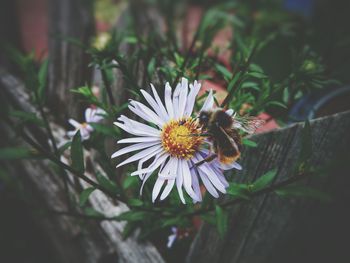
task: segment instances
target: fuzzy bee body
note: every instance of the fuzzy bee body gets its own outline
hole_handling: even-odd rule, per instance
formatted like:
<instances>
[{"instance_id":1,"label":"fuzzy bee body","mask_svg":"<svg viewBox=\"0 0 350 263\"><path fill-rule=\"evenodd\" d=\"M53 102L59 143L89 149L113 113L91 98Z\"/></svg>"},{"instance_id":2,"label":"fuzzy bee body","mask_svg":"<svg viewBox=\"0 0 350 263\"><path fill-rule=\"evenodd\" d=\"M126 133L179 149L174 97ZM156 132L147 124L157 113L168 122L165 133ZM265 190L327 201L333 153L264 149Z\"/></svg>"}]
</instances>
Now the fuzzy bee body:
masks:
<instances>
[{"instance_id":1,"label":"fuzzy bee body","mask_svg":"<svg viewBox=\"0 0 350 263\"><path fill-rule=\"evenodd\" d=\"M240 134L238 131L239 127L244 131L249 131L250 134L263 123L263 121L252 117L236 119L225 112L225 110L219 108L213 111L202 111L198 118L203 131L207 133L210 141L212 142L212 150L217 156L220 162L224 164L229 164L235 162L240 156L242 145L242 139Z\"/></svg>"}]
</instances>

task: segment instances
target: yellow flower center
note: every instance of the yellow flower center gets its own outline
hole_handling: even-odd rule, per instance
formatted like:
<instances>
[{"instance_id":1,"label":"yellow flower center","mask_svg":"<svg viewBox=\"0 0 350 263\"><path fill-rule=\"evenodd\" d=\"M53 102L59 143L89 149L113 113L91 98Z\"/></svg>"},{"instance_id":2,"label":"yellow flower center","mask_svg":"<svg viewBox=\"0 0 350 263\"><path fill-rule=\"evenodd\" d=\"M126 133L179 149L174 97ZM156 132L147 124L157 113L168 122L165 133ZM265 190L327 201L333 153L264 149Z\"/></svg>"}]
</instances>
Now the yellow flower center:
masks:
<instances>
[{"instance_id":1,"label":"yellow flower center","mask_svg":"<svg viewBox=\"0 0 350 263\"><path fill-rule=\"evenodd\" d=\"M201 135L201 130L199 126L197 121L195 121L191 118L186 118L178 120L173 120L163 126L161 138L162 140L162 145L165 150L174 157L184 159L188 159L192 157L204 139L203 137L197 135Z\"/></svg>"}]
</instances>

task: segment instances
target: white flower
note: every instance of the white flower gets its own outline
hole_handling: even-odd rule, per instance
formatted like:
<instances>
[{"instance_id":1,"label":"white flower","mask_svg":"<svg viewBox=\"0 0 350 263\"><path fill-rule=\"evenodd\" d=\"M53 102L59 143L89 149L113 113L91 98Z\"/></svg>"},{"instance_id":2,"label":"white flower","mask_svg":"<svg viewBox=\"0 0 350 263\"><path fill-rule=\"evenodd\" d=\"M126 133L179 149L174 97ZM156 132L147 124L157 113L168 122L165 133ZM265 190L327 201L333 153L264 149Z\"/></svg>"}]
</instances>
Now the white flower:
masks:
<instances>
[{"instance_id":1,"label":"white flower","mask_svg":"<svg viewBox=\"0 0 350 263\"><path fill-rule=\"evenodd\" d=\"M174 243L177 238L177 234L178 230L176 227L173 227L171 228L172 234L168 236L168 238L167 247L170 248L172 247Z\"/></svg>"},{"instance_id":2,"label":"white flower","mask_svg":"<svg viewBox=\"0 0 350 263\"><path fill-rule=\"evenodd\" d=\"M94 107L90 107L85 110L85 122L81 123L80 123L73 119L69 119L68 122L76 129L73 131L68 131L67 134L69 137L73 137L79 129L81 136L82 140L88 140L90 137L91 132L93 132L93 127L88 123L96 123L100 122L103 118L103 115L107 113L103 110L99 108Z\"/></svg>"},{"instance_id":3,"label":"white flower","mask_svg":"<svg viewBox=\"0 0 350 263\"><path fill-rule=\"evenodd\" d=\"M130 152L139 151L116 166L118 167L138 160L137 170L133 172L132 176L138 175L143 182L140 191L141 195L145 183L154 171L158 171L157 178L152 193L152 202L160 195L160 200L165 199L175 185L181 200L185 204L183 188L195 203L202 200L199 182L201 180L209 193L215 197L219 196L218 192L226 193L227 182L223 174L223 170L241 167L235 163L223 166L217 159L209 163L205 162L197 167L193 165L201 161L209 154L208 150L202 147L206 142L203 136L190 136L202 134L197 121L191 117L195 103L196 97L200 89L201 85L196 81L188 86L188 79L182 78L182 82L178 84L173 93L170 85L166 82L164 93L164 105L153 85L151 85L153 96L141 89L141 92L151 107L130 99L129 109L144 120L155 125L151 126L131 119L122 115L114 125L137 137L119 140L118 144L132 144L117 151L111 156L114 158ZM214 98L211 90L201 110L210 110L214 105ZM148 161L148 165L144 165Z\"/></svg>"}]
</instances>

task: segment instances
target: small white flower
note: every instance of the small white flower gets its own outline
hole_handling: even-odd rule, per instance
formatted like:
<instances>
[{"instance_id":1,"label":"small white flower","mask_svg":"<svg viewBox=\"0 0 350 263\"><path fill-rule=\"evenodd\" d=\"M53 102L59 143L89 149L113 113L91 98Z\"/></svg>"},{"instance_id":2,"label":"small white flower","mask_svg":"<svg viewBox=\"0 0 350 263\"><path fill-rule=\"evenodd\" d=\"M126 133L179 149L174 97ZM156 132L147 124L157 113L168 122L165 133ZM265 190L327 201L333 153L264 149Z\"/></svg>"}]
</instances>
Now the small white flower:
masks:
<instances>
[{"instance_id":1,"label":"small white flower","mask_svg":"<svg viewBox=\"0 0 350 263\"><path fill-rule=\"evenodd\" d=\"M119 140L118 144L132 144L117 151L111 156L114 158L130 152L139 151L116 166L118 167L138 160L137 170L133 172L132 176L138 175L143 182L140 191L141 195L145 183L154 171L158 171L157 178L152 193L152 202L160 195L160 200L166 199L175 184L182 203L185 203L183 188L195 203L202 200L199 182L201 180L209 193L215 197L219 196L218 192L225 193L228 183L223 174L223 170L234 168L240 169L239 164L223 165L216 159L209 163L205 162L197 167L193 165L203 160L210 152L201 146L208 144L203 136L190 136L193 135L201 135L201 130L197 121L191 117L195 103L196 98L201 86L197 81L189 85L187 79L182 77L182 81L178 84L173 93L170 85L166 82L164 93L164 105L153 85L151 85L153 96L143 90L140 90L150 107L134 100L130 101L129 108L132 112L146 121L155 125L156 127L139 122L122 115L118 119L115 125L136 137ZM209 110L213 108L214 104L213 92L211 90L201 110ZM148 160L148 166L143 167Z\"/></svg>"},{"instance_id":2,"label":"small white flower","mask_svg":"<svg viewBox=\"0 0 350 263\"><path fill-rule=\"evenodd\" d=\"M90 134L94 131L93 127L88 123L96 123L100 122L103 118L103 115L107 113L103 110L99 108L94 107L90 107L85 110L85 122L81 123L80 123L73 119L69 119L68 122L76 129L72 131L68 131L67 134L69 137L73 137L79 129L81 136L82 140L87 140L90 138Z\"/></svg>"},{"instance_id":3,"label":"small white flower","mask_svg":"<svg viewBox=\"0 0 350 263\"><path fill-rule=\"evenodd\" d=\"M177 234L178 230L176 227L173 227L171 228L172 234L168 236L167 248L171 248L172 247L174 243L177 238Z\"/></svg>"}]
</instances>

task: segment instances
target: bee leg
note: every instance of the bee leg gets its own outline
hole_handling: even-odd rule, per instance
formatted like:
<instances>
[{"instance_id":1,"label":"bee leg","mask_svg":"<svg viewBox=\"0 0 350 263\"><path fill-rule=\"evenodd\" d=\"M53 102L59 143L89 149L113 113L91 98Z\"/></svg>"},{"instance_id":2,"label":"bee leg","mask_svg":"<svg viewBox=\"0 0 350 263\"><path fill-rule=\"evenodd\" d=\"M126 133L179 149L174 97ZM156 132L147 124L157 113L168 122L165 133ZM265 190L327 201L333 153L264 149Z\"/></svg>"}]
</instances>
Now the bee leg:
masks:
<instances>
[{"instance_id":1,"label":"bee leg","mask_svg":"<svg viewBox=\"0 0 350 263\"><path fill-rule=\"evenodd\" d=\"M201 134L193 134L185 135L181 135L179 136L190 137L207 137L212 136L208 133L203 133Z\"/></svg>"},{"instance_id":2,"label":"bee leg","mask_svg":"<svg viewBox=\"0 0 350 263\"><path fill-rule=\"evenodd\" d=\"M217 156L217 154L213 154L206 157L206 158L196 163L195 163L193 167L196 166L197 168L200 164L201 165L206 162L210 162L214 160Z\"/></svg>"}]
</instances>

